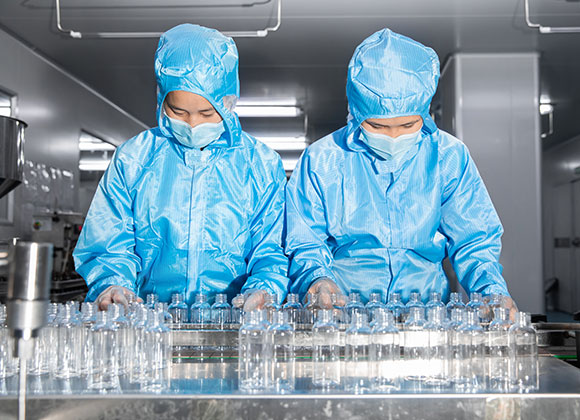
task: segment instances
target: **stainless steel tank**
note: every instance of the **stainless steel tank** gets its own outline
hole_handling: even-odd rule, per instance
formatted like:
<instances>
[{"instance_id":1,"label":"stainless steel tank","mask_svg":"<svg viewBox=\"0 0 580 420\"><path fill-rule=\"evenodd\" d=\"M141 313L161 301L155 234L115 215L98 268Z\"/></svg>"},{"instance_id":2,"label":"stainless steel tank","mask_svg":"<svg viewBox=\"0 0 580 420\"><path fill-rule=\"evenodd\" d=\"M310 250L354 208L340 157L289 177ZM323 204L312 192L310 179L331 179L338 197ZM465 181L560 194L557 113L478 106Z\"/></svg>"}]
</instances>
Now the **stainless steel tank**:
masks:
<instances>
[{"instance_id":1,"label":"stainless steel tank","mask_svg":"<svg viewBox=\"0 0 580 420\"><path fill-rule=\"evenodd\" d=\"M28 125L22 121L11 117L0 116L0 198L6 195L22 182L24 162L23 150L24 138L24 130Z\"/></svg>"}]
</instances>

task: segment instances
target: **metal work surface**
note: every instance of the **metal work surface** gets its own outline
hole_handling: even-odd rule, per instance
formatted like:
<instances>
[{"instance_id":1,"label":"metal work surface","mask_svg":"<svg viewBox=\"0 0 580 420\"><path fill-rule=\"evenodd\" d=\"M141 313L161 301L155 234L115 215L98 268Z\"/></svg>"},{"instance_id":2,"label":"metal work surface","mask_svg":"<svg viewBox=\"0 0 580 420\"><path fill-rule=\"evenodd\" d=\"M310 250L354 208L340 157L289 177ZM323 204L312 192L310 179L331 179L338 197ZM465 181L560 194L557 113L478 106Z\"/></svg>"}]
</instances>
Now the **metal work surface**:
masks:
<instances>
[{"instance_id":1,"label":"metal work surface","mask_svg":"<svg viewBox=\"0 0 580 420\"><path fill-rule=\"evenodd\" d=\"M455 394L445 390L414 389L407 386L397 393L355 395L337 391L325 392L312 388L310 377L310 361L298 360L296 391L289 395L263 394L242 394L237 389L237 363L235 358L220 357L220 351L214 351L201 361L173 364L171 388L162 394L143 394L125 383L121 394L103 394L87 393L84 380L58 381L42 377L29 378L27 409L30 419L81 419L200 418L297 419L317 417L338 419L347 418L404 418L408 417L436 419L440 418L529 419L553 418L556 412L559 419L577 419L580 415L580 370L551 357L540 357L540 391L528 394ZM9 394L0 398L0 419L16 418L16 381L11 378L0 384L0 392Z\"/></svg>"}]
</instances>

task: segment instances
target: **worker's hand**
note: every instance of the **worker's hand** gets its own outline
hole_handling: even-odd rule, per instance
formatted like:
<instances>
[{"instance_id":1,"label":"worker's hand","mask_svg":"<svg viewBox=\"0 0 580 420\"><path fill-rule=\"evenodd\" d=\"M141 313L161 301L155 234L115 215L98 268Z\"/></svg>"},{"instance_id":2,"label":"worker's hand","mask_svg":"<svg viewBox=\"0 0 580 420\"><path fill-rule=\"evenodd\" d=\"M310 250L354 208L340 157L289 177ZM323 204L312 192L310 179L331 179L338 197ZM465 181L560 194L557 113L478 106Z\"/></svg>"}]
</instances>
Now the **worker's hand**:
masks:
<instances>
[{"instance_id":1,"label":"worker's hand","mask_svg":"<svg viewBox=\"0 0 580 420\"><path fill-rule=\"evenodd\" d=\"M110 303L118 303L123 305L127 309L130 301L144 302L143 300L135 295L132 291L124 287L120 286L113 285L105 289L97 298L95 302L98 306L99 310L106 310Z\"/></svg>"},{"instance_id":2,"label":"worker's hand","mask_svg":"<svg viewBox=\"0 0 580 420\"><path fill-rule=\"evenodd\" d=\"M247 292L244 294L245 296L243 307L244 312L247 313L256 310L262 309L266 301L266 297L268 293L267 291L260 289L256 289Z\"/></svg>"},{"instance_id":3,"label":"worker's hand","mask_svg":"<svg viewBox=\"0 0 580 420\"><path fill-rule=\"evenodd\" d=\"M332 295L334 294L339 295L343 301L339 302L343 305L345 304L344 299L339 288L334 281L326 277L321 277L312 284L308 290L306 297L306 306L312 306L316 302L317 306L322 309L333 309Z\"/></svg>"}]
</instances>

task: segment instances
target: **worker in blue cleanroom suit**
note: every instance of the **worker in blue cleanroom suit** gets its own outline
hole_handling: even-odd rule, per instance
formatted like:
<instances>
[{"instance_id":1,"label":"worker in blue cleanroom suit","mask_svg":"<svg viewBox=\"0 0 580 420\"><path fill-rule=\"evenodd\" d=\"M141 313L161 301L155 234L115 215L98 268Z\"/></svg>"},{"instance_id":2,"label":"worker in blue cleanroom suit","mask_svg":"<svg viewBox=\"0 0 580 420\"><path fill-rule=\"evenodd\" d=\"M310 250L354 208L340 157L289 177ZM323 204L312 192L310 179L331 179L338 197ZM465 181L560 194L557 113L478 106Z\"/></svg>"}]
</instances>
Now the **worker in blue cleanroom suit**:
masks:
<instances>
[{"instance_id":1,"label":"worker in blue cleanroom suit","mask_svg":"<svg viewBox=\"0 0 580 420\"><path fill-rule=\"evenodd\" d=\"M429 114L429 108L439 80L439 60L434 50L385 28L367 38L355 51L348 68L347 91L350 115L347 125L313 144L304 152L289 182L286 195L287 223L286 252L290 259L291 292L317 296L321 306L330 306L330 294L358 291L367 299L371 292L382 292L383 298L396 291L406 300L412 291L418 291L426 300L430 291L440 292L445 299L449 293L449 284L442 268L442 260L448 255L461 284L469 292L505 294L507 304L514 309L499 262L503 229L484 184L466 147L461 141L438 129Z\"/></svg>"},{"instance_id":2,"label":"worker in blue cleanroom suit","mask_svg":"<svg viewBox=\"0 0 580 420\"><path fill-rule=\"evenodd\" d=\"M287 275L288 261L281 246L284 207L285 173L279 155L244 132L233 109L239 95L238 54L234 41L214 30L185 23L169 30L160 39L155 58L155 70L158 87L157 127L143 132L119 146L97 189L74 253L76 268L90 286L87 300L97 300L102 309L112 302L126 303L127 298L134 295L142 298L151 293L157 293L161 301L169 301L172 293L183 292L187 302L192 303L195 293L227 293L230 298L240 292L246 292L246 309L261 307L266 292L277 294L279 302L286 296L289 281Z\"/></svg>"}]
</instances>

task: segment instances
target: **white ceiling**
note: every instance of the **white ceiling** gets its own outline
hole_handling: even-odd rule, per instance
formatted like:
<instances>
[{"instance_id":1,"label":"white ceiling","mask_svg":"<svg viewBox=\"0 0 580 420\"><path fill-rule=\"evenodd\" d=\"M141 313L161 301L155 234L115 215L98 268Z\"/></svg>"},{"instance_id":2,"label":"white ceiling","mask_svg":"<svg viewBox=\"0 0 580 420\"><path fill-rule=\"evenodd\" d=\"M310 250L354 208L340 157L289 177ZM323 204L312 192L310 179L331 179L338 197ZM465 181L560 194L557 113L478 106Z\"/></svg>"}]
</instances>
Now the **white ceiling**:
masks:
<instances>
[{"instance_id":1,"label":"white ceiling","mask_svg":"<svg viewBox=\"0 0 580 420\"><path fill-rule=\"evenodd\" d=\"M541 91L555 101L555 133L545 143L551 145L580 133L576 123L580 110L580 34L541 35L524 25L523 0L372 0L343 1L337 0L283 0L282 24L279 30L263 38L236 38L240 54L240 73L243 96L296 97L308 113L309 137L315 139L344 124L346 113L345 87L346 67L356 45L376 30L386 27L405 34L435 48L442 62L453 52L506 52L541 51ZM56 31L54 0L0 1L0 25L34 47L147 124L154 125L155 89L152 63L157 41L152 39L101 40L97 39L70 39ZM163 31L182 22L196 23L226 31L261 29L275 22L275 0L61 0L64 26L81 31ZM563 0L530 0L533 19L548 25L580 25L580 2Z\"/></svg>"}]
</instances>

